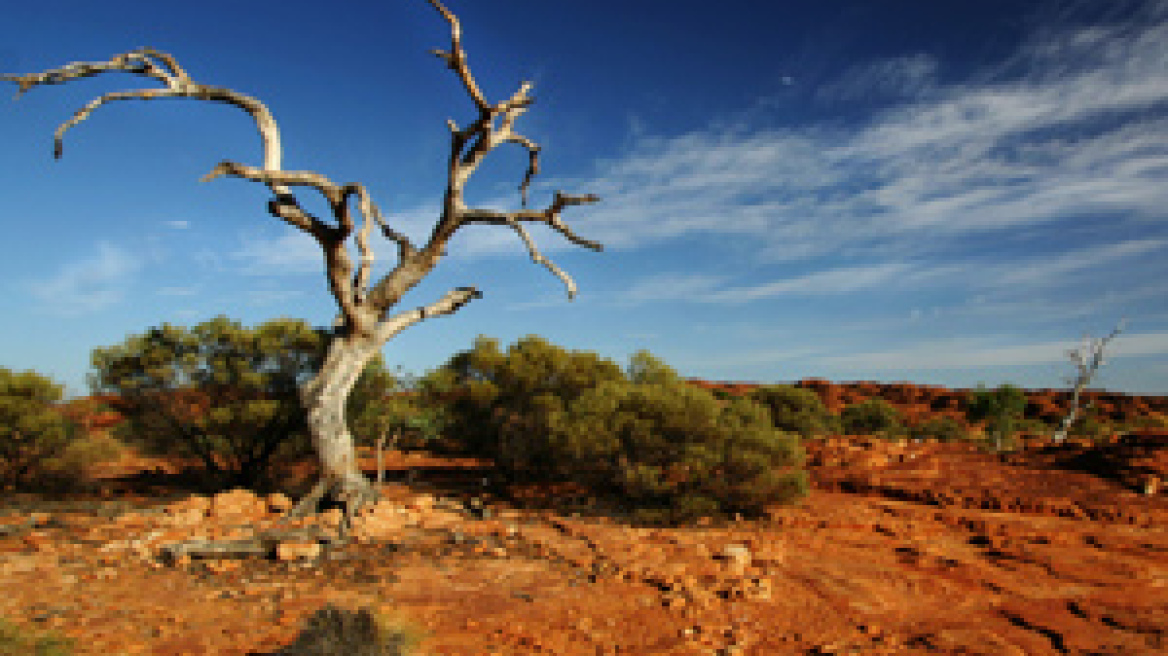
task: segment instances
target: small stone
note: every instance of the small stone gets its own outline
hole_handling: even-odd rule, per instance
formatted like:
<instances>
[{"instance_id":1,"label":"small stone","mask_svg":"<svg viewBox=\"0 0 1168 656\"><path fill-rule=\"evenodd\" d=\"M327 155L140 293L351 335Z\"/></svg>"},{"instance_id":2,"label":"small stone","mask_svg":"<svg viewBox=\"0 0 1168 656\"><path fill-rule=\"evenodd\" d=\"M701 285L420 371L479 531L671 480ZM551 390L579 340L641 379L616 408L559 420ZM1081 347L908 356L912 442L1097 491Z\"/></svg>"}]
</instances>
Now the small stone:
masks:
<instances>
[{"instance_id":1,"label":"small stone","mask_svg":"<svg viewBox=\"0 0 1168 656\"><path fill-rule=\"evenodd\" d=\"M1155 495L1159 492L1161 485L1161 479L1155 476L1151 476L1145 480L1143 490L1144 495L1149 496Z\"/></svg>"},{"instance_id":2,"label":"small stone","mask_svg":"<svg viewBox=\"0 0 1168 656\"><path fill-rule=\"evenodd\" d=\"M278 560L286 562L293 561L307 561L317 559L321 554L322 550L321 545L317 542L293 542L281 542L277 547L277 556Z\"/></svg>"},{"instance_id":3,"label":"small stone","mask_svg":"<svg viewBox=\"0 0 1168 656\"><path fill-rule=\"evenodd\" d=\"M721 553L721 558L727 562L730 570L739 575L745 572L746 568L752 564L753 556L750 550L746 545L740 544L729 544L724 547Z\"/></svg>"},{"instance_id":4,"label":"small stone","mask_svg":"<svg viewBox=\"0 0 1168 656\"><path fill-rule=\"evenodd\" d=\"M211 501L211 506L208 514L212 517L222 520L239 520L253 515L266 514L266 504L251 491L240 488L217 494Z\"/></svg>"},{"instance_id":5,"label":"small stone","mask_svg":"<svg viewBox=\"0 0 1168 656\"><path fill-rule=\"evenodd\" d=\"M319 514L318 518L320 523L325 526L334 528L339 526L344 518L344 514L342 510L338 508L331 508Z\"/></svg>"},{"instance_id":6,"label":"small stone","mask_svg":"<svg viewBox=\"0 0 1168 656\"><path fill-rule=\"evenodd\" d=\"M236 560L220 560L216 561L209 561L205 563L206 569L212 573L221 574L232 572L240 569L241 563Z\"/></svg>"},{"instance_id":7,"label":"small stone","mask_svg":"<svg viewBox=\"0 0 1168 656\"><path fill-rule=\"evenodd\" d=\"M281 493L274 493L266 496L266 501L269 511L273 513L282 513L291 509L294 505L291 499L287 496Z\"/></svg>"}]
</instances>

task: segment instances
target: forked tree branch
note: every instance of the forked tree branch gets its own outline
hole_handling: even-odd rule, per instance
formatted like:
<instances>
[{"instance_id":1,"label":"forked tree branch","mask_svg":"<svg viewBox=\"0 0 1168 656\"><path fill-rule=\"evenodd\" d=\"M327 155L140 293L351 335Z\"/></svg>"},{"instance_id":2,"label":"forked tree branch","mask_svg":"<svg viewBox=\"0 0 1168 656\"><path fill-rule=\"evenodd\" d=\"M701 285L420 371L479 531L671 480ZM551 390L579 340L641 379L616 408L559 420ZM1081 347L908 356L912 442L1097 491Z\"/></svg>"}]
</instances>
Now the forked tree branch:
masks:
<instances>
[{"instance_id":1,"label":"forked tree branch","mask_svg":"<svg viewBox=\"0 0 1168 656\"><path fill-rule=\"evenodd\" d=\"M1069 409L1053 439L1060 442L1065 440L1078 416L1081 394L1094 377L1098 370L1105 362L1105 350L1108 344L1123 331L1126 325L1126 319L1122 319L1110 334L1102 338L1084 337L1082 344L1079 348L1067 350L1066 354L1075 366L1077 374L1066 381L1072 385L1072 395Z\"/></svg>"},{"instance_id":2,"label":"forked tree branch","mask_svg":"<svg viewBox=\"0 0 1168 656\"><path fill-rule=\"evenodd\" d=\"M564 283L570 299L576 294L576 285L570 276L542 254L520 222L544 222L575 244L595 250L603 250L600 244L578 237L562 220L560 213L567 206L596 202L600 199L594 195L567 195L557 191L552 204L543 210L528 210L528 193L532 179L539 173L540 146L528 137L514 132L515 122L535 100L530 94L533 84L525 81L511 97L499 104L491 104L484 96L469 67L468 59L462 46L460 25L456 16L445 7L440 0L428 0L448 22L451 30L451 47L448 51L438 50L433 51L458 77L479 111L479 117L465 128L460 127L452 120L448 120L452 141L448 169L447 189L443 206L443 216L433 232L425 250L433 253L441 252L449 240L458 229L469 223L488 223L511 226L523 241L534 261L544 266ZM528 151L528 165L519 188L523 210L511 212L501 212L467 207L464 197L465 186L488 152L503 143L514 143Z\"/></svg>"},{"instance_id":3,"label":"forked tree branch","mask_svg":"<svg viewBox=\"0 0 1168 656\"><path fill-rule=\"evenodd\" d=\"M398 243L400 255L417 251L404 235L389 228L365 188L360 185L337 185L315 172L282 172L282 149L278 126L267 107L256 99L229 89L196 83L171 55L148 48L144 48L113 57L107 62L77 62L42 73L1 78L19 84L18 96L39 85L59 84L112 71L122 71L161 82L166 88L112 92L96 98L78 111L55 131L54 155L59 158L63 150L63 139L68 130L85 120L97 109L111 101L168 98L190 98L230 104L244 110L252 117L263 142L264 164L260 168L224 161L203 179L208 180L225 174L265 183L273 191L273 199L269 204L270 213L313 236L322 246L330 288L348 324L359 332L371 332L377 314L359 305L367 294L373 258L369 237L371 222L376 221L386 237ZM315 188L328 200L337 225L333 226L305 211L289 187L306 186ZM347 201L357 195L363 222L356 243L362 259L356 274L344 242L355 228Z\"/></svg>"},{"instance_id":4,"label":"forked tree branch","mask_svg":"<svg viewBox=\"0 0 1168 656\"><path fill-rule=\"evenodd\" d=\"M390 310L439 263L452 236L467 223L505 224L518 234L535 262L544 266L566 284L570 298L576 291L574 280L541 253L523 223L545 223L575 244L600 251L601 245L577 236L560 217L566 207L598 201L596 196L555 193L553 202L543 210L528 209L528 190L539 169L540 145L514 130L516 122L533 102L530 82L523 82L507 100L491 105L470 71L458 19L438 0L428 0L451 26L451 49L434 51L457 76L478 110L478 117L465 128L449 121L452 136L442 213L424 247L416 249L407 237L390 227L364 186L357 184L338 185L317 172L283 170L280 131L269 109L261 101L230 89L196 83L171 55L147 48L120 54L105 62L78 62L38 74L0 77L19 86L18 96L37 86L59 84L116 70L160 83L162 87L106 93L89 102L55 131L54 156L61 157L64 135L104 105L117 101L186 98L229 104L245 111L254 121L263 145L263 163L259 167L232 162L219 163L204 179L210 180L225 175L262 183L272 191L268 212L315 238L322 248L330 290L339 306L338 336L330 342L324 365L299 390L322 469L322 479L298 505L296 512L315 506L321 495L331 490L346 504L346 526L373 493L356 465L352 440L344 421L344 403L367 360L398 332L427 318L452 314L481 294L473 287L456 288L432 304L390 316ZM512 213L469 208L464 200L465 185L490 151L508 142L526 149L529 161L519 189L522 208ZM371 240L374 223L398 248L398 263L371 286L374 255ZM292 191L300 187L312 188L327 200L334 223L308 213ZM202 552L267 548L260 541L243 544L200 543L189 548ZM355 265L347 244L353 234L359 261ZM360 225L351 206L355 197Z\"/></svg>"},{"instance_id":5,"label":"forked tree branch","mask_svg":"<svg viewBox=\"0 0 1168 656\"><path fill-rule=\"evenodd\" d=\"M461 287L450 291L439 300L426 306L399 313L385 319L379 323L375 337L384 343L405 329L423 320L451 314L457 311L472 300L481 298L482 294L475 287Z\"/></svg>"},{"instance_id":6,"label":"forked tree branch","mask_svg":"<svg viewBox=\"0 0 1168 656\"><path fill-rule=\"evenodd\" d=\"M106 62L76 62L41 73L0 78L18 84L18 96L37 86L59 84L112 71L125 72L161 83L163 88L111 92L90 101L55 131L54 156L62 156L64 135L105 104L118 101L187 98L229 104L245 111L254 120L263 144L263 164L260 168L227 161L218 165L203 180L229 175L266 184L274 195L267 208L271 214L314 237L322 247L330 289L340 307L342 323L361 334L382 333L379 322L397 323L404 315L387 318L389 309L434 268L456 231L470 222L506 225L517 232L535 262L544 266L565 284L570 298L577 292L573 279L542 254L521 222L543 222L577 245L600 251L602 245L577 236L560 217L565 207L599 201L596 196L555 193L553 202L543 210L527 209L530 182L539 172L539 144L513 130L517 120L533 102L530 82L523 82L507 100L491 105L470 70L458 18L438 0L428 0L451 26L451 49L434 51L457 76L479 112L478 118L463 129L449 121L452 139L443 212L423 249L416 248L405 235L390 227L362 184L337 185L319 173L308 171L283 171L280 131L269 109L260 100L230 89L197 83L169 54L146 47L115 56ZM505 143L517 144L528 152L528 165L519 188L522 209L511 213L466 207L464 188L488 152ZM374 222L384 237L398 245L398 265L375 284L371 284L374 253L370 240ZM325 197L336 222L335 226L305 211L292 191L294 187L312 187ZM359 261L355 266L345 243L354 232ZM433 309L428 315L450 313L476 296L476 292L445 310ZM356 196L361 226L357 226L348 204Z\"/></svg>"}]
</instances>

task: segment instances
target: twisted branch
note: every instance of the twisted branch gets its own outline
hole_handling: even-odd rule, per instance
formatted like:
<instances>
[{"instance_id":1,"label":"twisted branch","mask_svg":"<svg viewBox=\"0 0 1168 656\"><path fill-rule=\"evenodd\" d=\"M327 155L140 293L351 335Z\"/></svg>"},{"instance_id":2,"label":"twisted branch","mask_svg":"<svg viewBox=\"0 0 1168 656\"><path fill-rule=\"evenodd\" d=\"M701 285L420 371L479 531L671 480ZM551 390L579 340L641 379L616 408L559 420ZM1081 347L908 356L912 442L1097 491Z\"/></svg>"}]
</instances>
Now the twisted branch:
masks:
<instances>
[{"instance_id":1,"label":"twisted branch","mask_svg":"<svg viewBox=\"0 0 1168 656\"><path fill-rule=\"evenodd\" d=\"M21 76L0 76L18 85L17 97L37 86L59 84L112 71L122 71L161 83L163 88L116 91L93 99L57 128L54 137L54 157L62 156L64 135L103 105L118 101L187 98L229 104L245 111L254 121L263 143L263 164L260 168L226 161L218 165L203 180L226 175L261 182L273 192L268 212L314 237L323 248L330 288L341 309L343 323L364 334L387 316L387 312L437 264L454 232L470 222L506 225L517 232L535 262L546 267L566 285L570 299L577 292L574 280L541 253L521 222L543 222L577 245L600 251L601 245L576 235L560 217L565 207L598 201L597 196L557 194L545 210L528 210L528 194L532 180L539 172L539 144L514 130L516 121L534 101L531 82L523 82L509 98L494 105L488 101L471 72L458 19L440 0L428 0L451 26L451 48L433 51L456 75L479 111L479 117L463 129L451 120L452 142L443 212L424 248L419 251L404 234L390 228L366 189L360 184L337 185L314 171L282 171L282 149L279 128L268 107L257 99L230 89L196 83L172 55L146 47L117 55L104 62L74 62L53 70ZM519 188L522 209L512 213L468 208L463 197L466 183L490 151L503 143L513 143L528 151L528 164ZM398 245L398 265L371 287L372 269L375 259L370 239L375 222L384 237ZM306 211L291 191L292 187L313 187L327 199L337 225L332 225ZM354 233L359 262L355 267L344 243ZM351 197L356 195L361 224L358 229L348 205Z\"/></svg>"},{"instance_id":2,"label":"twisted branch","mask_svg":"<svg viewBox=\"0 0 1168 656\"><path fill-rule=\"evenodd\" d=\"M515 93L505 101L493 105L486 100L471 71L461 41L461 27L456 17L438 0L428 0L451 25L451 49L432 51L456 74L479 111L479 117L465 128L460 128L452 119L447 122L452 134L452 145L448 168L448 182L442 217L432 234L425 250L435 256L441 253L446 243L460 227L470 223L488 223L508 226L515 230L527 248L534 262L542 265L563 282L571 299L576 295L576 285L570 276L542 254L521 222L543 222L577 245L599 251L603 247L598 243L581 238L565 224L560 215L565 207L597 202L599 198L594 195L569 195L556 192L552 204L543 210L527 210L531 180L539 173L540 146L529 138L514 131L515 122L535 100L531 95L532 82L523 81ZM503 143L513 143L528 151L528 164L519 187L522 210L502 212L467 207L464 200L465 186L488 152Z\"/></svg>"},{"instance_id":3,"label":"twisted branch","mask_svg":"<svg viewBox=\"0 0 1168 656\"><path fill-rule=\"evenodd\" d=\"M252 117L263 142L264 167L254 167L224 161L204 177L204 181L227 175L265 183L274 193L269 205L269 213L313 236L321 245L324 252L330 288L350 326L361 332L371 330L370 320L376 321L377 312L359 306L367 295L374 256L369 240L373 222L377 223L383 235L398 244L400 256L408 257L416 251L405 236L389 227L365 188L359 184L337 185L319 173L304 171L286 172L281 169L282 153L279 129L270 111L261 101L237 91L196 83L171 55L147 47L115 56L106 62L75 62L49 71L20 76L4 75L0 79L17 83L19 96L37 86L63 83L112 71L122 71L160 82L165 86L161 89L144 89L107 93L89 102L54 132L54 157L61 158L65 134L107 103L126 100L150 100L162 98L190 98L228 104L241 108ZM306 185L316 189L328 200L337 225L332 226L304 209L289 188ZM356 274L344 242L355 229L348 203L350 196L357 196L362 224L356 240L361 259Z\"/></svg>"},{"instance_id":4,"label":"twisted branch","mask_svg":"<svg viewBox=\"0 0 1168 656\"><path fill-rule=\"evenodd\" d=\"M460 287L450 291L440 299L429 305L396 314L379 323L375 337L384 343L405 329L423 320L451 314L457 311L472 300L481 298L482 294L475 287Z\"/></svg>"}]
</instances>

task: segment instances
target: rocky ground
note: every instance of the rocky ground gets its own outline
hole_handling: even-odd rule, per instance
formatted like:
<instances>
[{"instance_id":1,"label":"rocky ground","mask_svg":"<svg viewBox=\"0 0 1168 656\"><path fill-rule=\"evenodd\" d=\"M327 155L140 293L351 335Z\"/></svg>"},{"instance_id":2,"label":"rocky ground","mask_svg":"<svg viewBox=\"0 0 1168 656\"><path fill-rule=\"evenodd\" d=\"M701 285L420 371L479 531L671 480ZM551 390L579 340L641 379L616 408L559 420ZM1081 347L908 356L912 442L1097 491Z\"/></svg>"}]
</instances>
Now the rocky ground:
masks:
<instances>
[{"instance_id":1,"label":"rocky ground","mask_svg":"<svg viewBox=\"0 0 1168 656\"><path fill-rule=\"evenodd\" d=\"M570 511L571 489L504 490L482 485L490 470L473 461L393 453L382 501L359 521L353 543L332 547L307 537L271 542L270 553L241 558L167 558L166 545L189 540L245 537L272 527L288 499L236 491L208 498L183 492L167 464L132 457L96 472L108 492L102 497L50 499L8 494L0 502L0 618L75 638L77 654L274 654L294 638L304 618L327 603L348 607L371 606L400 616L429 633L423 649L431 654L1168 654L1168 496L1157 487L1168 475L1168 433L1126 437L1101 445L1034 446L1002 457L959 445L838 438L808 444L814 489L804 503L771 511L768 519L674 529L637 528L579 505Z\"/></svg>"}]
</instances>

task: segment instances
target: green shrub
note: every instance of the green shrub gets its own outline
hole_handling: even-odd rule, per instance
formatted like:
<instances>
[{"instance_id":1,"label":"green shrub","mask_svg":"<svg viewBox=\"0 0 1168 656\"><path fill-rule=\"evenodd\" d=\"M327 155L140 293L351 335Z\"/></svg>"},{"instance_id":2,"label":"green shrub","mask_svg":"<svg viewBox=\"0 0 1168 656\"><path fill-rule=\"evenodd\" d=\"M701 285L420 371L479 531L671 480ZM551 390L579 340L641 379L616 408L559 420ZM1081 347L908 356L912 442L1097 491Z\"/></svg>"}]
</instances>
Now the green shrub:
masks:
<instances>
[{"instance_id":1,"label":"green shrub","mask_svg":"<svg viewBox=\"0 0 1168 656\"><path fill-rule=\"evenodd\" d=\"M1017 433L1038 436L1044 436L1053 434L1057 429L1057 425L1037 418L1022 418L1017 421L1014 427Z\"/></svg>"},{"instance_id":2,"label":"green shrub","mask_svg":"<svg viewBox=\"0 0 1168 656\"><path fill-rule=\"evenodd\" d=\"M583 393L604 382L624 382L624 374L616 364L590 352L564 350L537 336L528 336L516 342L503 354L497 340L479 336L471 350L458 353L438 372L431 373L422 388L423 396L430 407L444 402L449 410L447 430L461 439L472 453L491 458L504 473L513 478L542 478L551 470L545 437L540 434L549 414L561 410Z\"/></svg>"},{"instance_id":3,"label":"green shrub","mask_svg":"<svg viewBox=\"0 0 1168 656\"><path fill-rule=\"evenodd\" d=\"M903 435L905 430L898 410L888 402L882 399L874 398L850 405L843 410L840 418L844 433L850 435L879 435L891 438Z\"/></svg>"},{"instance_id":4,"label":"green shrub","mask_svg":"<svg viewBox=\"0 0 1168 656\"><path fill-rule=\"evenodd\" d=\"M463 437L471 450L494 459L500 473L512 480L578 481L613 503L631 507L637 520L675 522L710 515L757 512L767 505L795 500L807 491L807 479L801 468L804 454L796 436L775 429L767 409L743 397L721 401L708 391L689 384L664 362L644 350L634 354L624 372L614 363L592 353L567 351L536 337L526 337L502 352L497 341L480 337L471 350L458 354L440 370L427 375L420 386L425 404L447 404L451 431Z\"/></svg>"},{"instance_id":5,"label":"green shrub","mask_svg":"<svg viewBox=\"0 0 1168 656\"><path fill-rule=\"evenodd\" d=\"M310 616L294 643L279 652L280 656L405 656L414 652L421 640L421 634L413 629L390 620L368 609L354 610L342 610L329 605Z\"/></svg>"},{"instance_id":6,"label":"green shrub","mask_svg":"<svg viewBox=\"0 0 1168 656\"><path fill-rule=\"evenodd\" d=\"M672 367L646 350L639 350L630 356L629 364L626 368L626 376L628 381L637 384L651 384L672 385L682 383L683 380Z\"/></svg>"},{"instance_id":7,"label":"green shrub","mask_svg":"<svg viewBox=\"0 0 1168 656\"><path fill-rule=\"evenodd\" d=\"M801 468L804 454L797 437L774 429L766 409L743 398L721 404L711 393L681 382L669 384L639 384L611 381L586 391L562 410L548 413L547 448L558 475L620 498L632 508L636 519L654 522L685 522L701 516L758 513L767 505L792 502L806 493L808 482Z\"/></svg>"},{"instance_id":8,"label":"green shrub","mask_svg":"<svg viewBox=\"0 0 1168 656\"><path fill-rule=\"evenodd\" d=\"M250 328L221 316L189 328L166 324L127 338L122 344L93 350L94 373L90 380L95 392L117 396L117 409L126 419L119 428L119 438L152 454L198 459L207 470L212 486L260 487L273 484L272 475L277 464L311 455L312 447L297 387L321 367L328 341L328 331L294 319L275 319ZM370 406L381 403L393 381L378 357L364 370L348 399L347 418L372 423Z\"/></svg>"},{"instance_id":9,"label":"green shrub","mask_svg":"<svg viewBox=\"0 0 1168 656\"><path fill-rule=\"evenodd\" d=\"M789 385L774 385L756 388L750 393L749 398L769 409L774 426L780 430L798 434L805 438L819 437L837 432L839 428L839 421L826 407L814 391Z\"/></svg>"},{"instance_id":10,"label":"green shrub","mask_svg":"<svg viewBox=\"0 0 1168 656\"><path fill-rule=\"evenodd\" d=\"M63 396L63 386L34 371L16 372L0 366L0 486L22 486L43 484L54 478L60 478L69 472L61 468L62 458L70 447L81 435L80 429L63 415L58 405Z\"/></svg>"},{"instance_id":11,"label":"green shrub","mask_svg":"<svg viewBox=\"0 0 1168 656\"><path fill-rule=\"evenodd\" d=\"M965 426L951 416L934 416L909 428L909 436L915 439L933 440L948 442L969 439L969 433Z\"/></svg>"},{"instance_id":12,"label":"green shrub","mask_svg":"<svg viewBox=\"0 0 1168 656\"><path fill-rule=\"evenodd\" d=\"M1027 404L1025 392L1016 386L1009 384L1004 384L994 389L988 389L982 384L970 394L967 406L967 415L972 422L983 422L987 440L996 448L1000 450L1011 447L1021 419L1024 414Z\"/></svg>"},{"instance_id":13,"label":"green shrub","mask_svg":"<svg viewBox=\"0 0 1168 656\"><path fill-rule=\"evenodd\" d=\"M71 640L50 634L40 634L26 630L4 619L0 619L0 656L70 656L73 652L73 644Z\"/></svg>"},{"instance_id":14,"label":"green shrub","mask_svg":"<svg viewBox=\"0 0 1168 656\"><path fill-rule=\"evenodd\" d=\"M1168 418L1161 414L1153 413L1152 414L1139 416L1128 421L1117 427L1124 432L1129 432L1147 430L1160 431L1168 429Z\"/></svg>"},{"instance_id":15,"label":"green shrub","mask_svg":"<svg viewBox=\"0 0 1168 656\"><path fill-rule=\"evenodd\" d=\"M1072 424L1069 431L1069 435L1076 437L1085 438L1093 440L1101 440L1115 433L1117 428L1109 422L1103 419L1095 412L1088 411L1081 414Z\"/></svg>"}]
</instances>

